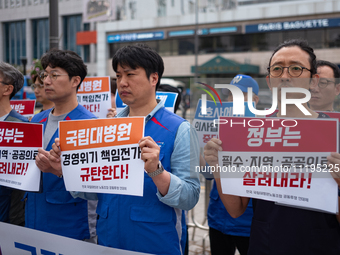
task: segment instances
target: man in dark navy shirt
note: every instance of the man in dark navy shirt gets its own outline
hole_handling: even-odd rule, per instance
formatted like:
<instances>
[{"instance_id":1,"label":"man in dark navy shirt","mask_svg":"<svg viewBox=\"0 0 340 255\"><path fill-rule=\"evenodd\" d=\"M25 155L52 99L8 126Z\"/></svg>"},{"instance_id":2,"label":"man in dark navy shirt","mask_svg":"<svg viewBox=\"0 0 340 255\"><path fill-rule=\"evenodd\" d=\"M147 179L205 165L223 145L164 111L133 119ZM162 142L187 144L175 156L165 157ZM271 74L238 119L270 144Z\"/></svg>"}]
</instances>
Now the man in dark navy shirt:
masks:
<instances>
[{"instance_id":1,"label":"man in dark navy shirt","mask_svg":"<svg viewBox=\"0 0 340 255\"><path fill-rule=\"evenodd\" d=\"M336 215L291 207L276 204L273 202L257 199L253 199L254 216L251 229L250 244L248 254L276 254L340 254L340 226L338 221ZM286 87L297 87L307 89L317 84L319 77L316 73L316 57L312 49L305 41L299 40L291 40L285 42L277 47L270 59L268 68L267 83L270 89L277 88L278 94L279 110L276 116L281 117L283 116L280 106L281 88ZM231 216L238 217L244 213L250 198L230 195L222 194L220 178L215 178L217 186L222 201ZM209 165L214 165L218 164L218 157L217 151L222 149L221 146L222 142L217 139L212 139L205 147L205 158ZM287 114L283 117L298 118L322 118L327 116L312 111L306 104L302 104L311 115L305 115L295 104L287 105ZM328 158L330 163L340 163L340 154L336 153L332 153ZM291 99L296 99L301 98L301 93L288 93L287 97Z\"/></svg>"}]
</instances>

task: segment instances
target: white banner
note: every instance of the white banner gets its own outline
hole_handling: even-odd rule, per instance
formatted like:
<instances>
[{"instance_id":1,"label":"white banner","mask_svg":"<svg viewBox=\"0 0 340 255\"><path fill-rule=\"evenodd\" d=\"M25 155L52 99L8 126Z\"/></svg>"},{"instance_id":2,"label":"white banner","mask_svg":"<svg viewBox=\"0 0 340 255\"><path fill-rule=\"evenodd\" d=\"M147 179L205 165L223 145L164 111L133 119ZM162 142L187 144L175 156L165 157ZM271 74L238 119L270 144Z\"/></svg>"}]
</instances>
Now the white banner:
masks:
<instances>
[{"instance_id":1,"label":"white banner","mask_svg":"<svg viewBox=\"0 0 340 255\"><path fill-rule=\"evenodd\" d=\"M31 191L39 191L40 185L40 179L41 173L35 163L35 158L38 153L38 148L42 148L43 124L26 123L20 122L0 122L0 185L22 190Z\"/></svg>"},{"instance_id":2,"label":"white banner","mask_svg":"<svg viewBox=\"0 0 340 255\"><path fill-rule=\"evenodd\" d=\"M59 132L61 153L61 161L66 189L70 191L75 191L92 192L143 196L144 172L144 163L141 159L141 150L138 143L144 134L144 117L132 117L130 118L118 118L66 121L59 122Z\"/></svg>"},{"instance_id":3,"label":"white banner","mask_svg":"<svg viewBox=\"0 0 340 255\"><path fill-rule=\"evenodd\" d=\"M108 76L106 77L86 77L83 81L77 92L77 99L79 103L92 113L98 118L106 118L107 113L109 108L111 108L111 104L110 81L110 77Z\"/></svg>"},{"instance_id":4,"label":"white banner","mask_svg":"<svg viewBox=\"0 0 340 255\"><path fill-rule=\"evenodd\" d=\"M86 242L51 234L44 232L0 222L0 254L5 255L78 255L133 255L146 254L142 253L106 247Z\"/></svg>"},{"instance_id":5,"label":"white banner","mask_svg":"<svg viewBox=\"0 0 340 255\"><path fill-rule=\"evenodd\" d=\"M262 199L292 206L334 213L338 213L338 186L331 175L330 171L339 171L339 165L333 170L328 168L327 159L331 152L337 151L338 145L338 121L333 119L299 119L239 118L224 117L219 119L219 136L222 141L223 151L218 151L219 161L219 169L212 169L221 173L222 192L226 194Z\"/></svg>"}]
</instances>

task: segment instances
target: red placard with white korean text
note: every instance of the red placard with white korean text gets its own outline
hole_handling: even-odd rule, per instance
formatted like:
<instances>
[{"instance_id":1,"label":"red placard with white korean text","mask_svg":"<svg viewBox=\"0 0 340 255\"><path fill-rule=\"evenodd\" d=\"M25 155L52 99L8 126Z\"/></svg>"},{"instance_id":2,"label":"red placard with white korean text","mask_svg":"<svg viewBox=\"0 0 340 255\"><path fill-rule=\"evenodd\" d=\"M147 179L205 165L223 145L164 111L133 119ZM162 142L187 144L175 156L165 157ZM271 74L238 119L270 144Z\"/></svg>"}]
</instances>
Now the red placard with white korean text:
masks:
<instances>
[{"instance_id":1,"label":"red placard with white korean text","mask_svg":"<svg viewBox=\"0 0 340 255\"><path fill-rule=\"evenodd\" d=\"M141 151L138 143L144 134L144 117L132 117L130 118L96 119L88 120L63 121L59 122L59 131L62 167L66 190L73 191L121 194L143 196L144 172L144 163L141 159Z\"/></svg>"},{"instance_id":2,"label":"red placard with white korean text","mask_svg":"<svg viewBox=\"0 0 340 255\"><path fill-rule=\"evenodd\" d=\"M39 191L40 183L40 171L35 163L35 158L38 152L38 148L42 148L43 142L43 125L39 124L15 122L0 122L0 185L22 190L33 191Z\"/></svg>"},{"instance_id":3,"label":"red placard with white korean text","mask_svg":"<svg viewBox=\"0 0 340 255\"><path fill-rule=\"evenodd\" d=\"M329 171L339 171L340 166L336 166L333 170L328 169L327 158L331 152L338 152L338 121L334 119L305 119L271 118L224 117L219 119L219 136L222 141L222 150L219 154L219 163L223 193L274 201L283 204L336 213L338 209L337 200L337 186Z\"/></svg>"},{"instance_id":4,"label":"red placard with white korean text","mask_svg":"<svg viewBox=\"0 0 340 255\"><path fill-rule=\"evenodd\" d=\"M36 100L28 100L24 99L26 100L10 100L10 104L12 108L20 114L26 117L31 117L34 115L35 107Z\"/></svg>"}]
</instances>

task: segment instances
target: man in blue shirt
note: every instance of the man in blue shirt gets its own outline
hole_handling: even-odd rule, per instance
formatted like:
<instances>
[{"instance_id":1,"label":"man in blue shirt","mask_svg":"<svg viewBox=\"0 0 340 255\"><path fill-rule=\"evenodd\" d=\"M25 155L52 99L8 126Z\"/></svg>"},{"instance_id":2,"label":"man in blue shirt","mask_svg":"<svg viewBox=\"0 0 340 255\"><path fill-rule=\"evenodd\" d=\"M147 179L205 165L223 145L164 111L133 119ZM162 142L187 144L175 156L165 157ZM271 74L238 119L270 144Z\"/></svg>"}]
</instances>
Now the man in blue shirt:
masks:
<instances>
[{"instance_id":1,"label":"man in blue shirt","mask_svg":"<svg viewBox=\"0 0 340 255\"><path fill-rule=\"evenodd\" d=\"M44 127L43 148L38 149L38 154L36 158L36 164L42 172L42 189L40 193L27 192L26 211L26 227L80 240L95 238L95 225L91 226L91 222L95 223L96 218L94 202L78 198L74 199L66 189L62 177L58 172L57 176L50 173L56 173L48 158L51 147L58 135L58 122L63 120L84 119L90 119L96 117L77 102L77 91L87 73L87 68L82 59L75 53L71 51L53 49L43 55L41 62L44 69L40 76L43 82L47 99L53 102L55 106L51 109L46 110L34 116L32 122L42 123Z\"/></svg>"},{"instance_id":2,"label":"man in blue shirt","mask_svg":"<svg viewBox=\"0 0 340 255\"><path fill-rule=\"evenodd\" d=\"M183 254L186 237L186 229L184 211L192 209L198 201L200 189L198 174L195 169L199 162L199 148L197 134L187 121L165 109L162 102L156 101L156 90L159 85L164 69L163 61L157 52L145 45L125 46L118 50L113 58L112 64L117 76L117 86L119 95L123 102L128 105L117 117L145 116L145 136L139 142L141 150L141 158L145 163L144 186L143 197L108 194L97 194L98 198L97 212L98 216L97 227L98 243L110 247L154 254ZM50 157L51 161L59 162L59 143L57 140ZM87 198L97 198L92 194L80 193L76 195Z\"/></svg>"},{"instance_id":3,"label":"man in blue shirt","mask_svg":"<svg viewBox=\"0 0 340 255\"><path fill-rule=\"evenodd\" d=\"M336 255L340 254L340 226L336 215L333 214L291 207L260 199L253 199L254 214L251 229L249 250L247 254L266 254L270 255L297 254L329 254ZM313 50L306 41L295 39L280 44L273 53L269 61L267 83L270 89L278 88L278 95L283 87L295 87L309 89L317 84L319 76L316 73L316 57ZM249 201L249 197L244 197L222 194L220 178L215 178L221 200L232 217L238 217L243 214ZM214 138L205 145L205 159L210 165L214 165L218 164L218 155L217 151L222 150L221 146L222 141ZM308 110L311 115L304 115L300 109L294 104L287 105L287 113L284 117L293 118L322 118L327 117L324 113L318 114L309 109L306 102L303 106ZM340 154L334 152L327 158L332 165L340 163ZM301 98L301 93L290 93L289 98L293 99ZM276 116L283 117L280 103ZM335 180L340 185L339 176L333 176ZM280 95L277 100L280 102Z\"/></svg>"}]
</instances>

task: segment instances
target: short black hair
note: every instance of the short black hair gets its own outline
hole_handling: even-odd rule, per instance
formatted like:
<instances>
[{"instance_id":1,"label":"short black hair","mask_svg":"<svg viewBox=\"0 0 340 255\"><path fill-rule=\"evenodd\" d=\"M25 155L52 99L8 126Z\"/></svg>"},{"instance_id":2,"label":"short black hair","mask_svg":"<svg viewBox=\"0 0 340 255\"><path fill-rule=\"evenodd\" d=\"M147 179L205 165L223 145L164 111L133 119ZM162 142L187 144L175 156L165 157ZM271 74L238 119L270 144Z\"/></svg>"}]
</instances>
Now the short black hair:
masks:
<instances>
[{"instance_id":1,"label":"short black hair","mask_svg":"<svg viewBox=\"0 0 340 255\"><path fill-rule=\"evenodd\" d=\"M176 112L179 107L181 100L181 93L179 89L170 85L166 84L162 84L158 87L157 91L169 92L173 92L178 94L178 96L177 96L174 108L174 113L176 113Z\"/></svg>"},{"instance_id":2,"label":"short black hair","mask_svg":"<svg viewBox=\"0 0 340 255\"><path fill-rule=\"evenodd\" d=\"M159 86L160 81L164 71L164 64L162 59L156 51L145 44L137 44L125 46L119 49L115 54L112 61L112 67L116 73L118 65L123 67L128 66L133 69L140 67L144 69L148 79L152 73L158 73L158 81L156 85L156 91Z\"/></svg>"},{"instance_id":3,"label":"short black hair","mask_svg":"<svg viewBox=\"0 0 340 255\"><path fill-rule=\"evenodd\" d=\"M75 76L80 76L81 80L77 87L77 90L87 74L87 67L84 63L80 56L74 52L69 50L61 50L54 48L44 54L41 59L41 63L44 70L45 69L49 66L52 68L58 67L64 69L68 74L70 79Z\"/></svg>"},{"instance_id":4,"label":"short black hair","mask_svg":"<svg viewBox=\"0 0 340 255\"><path fill-rule=\"evenodd\" d=\"M326 66L330 67L333 71L333 73L335 80L336 84L338 84L340 80L339 77L340 79L340 71L339 67L335 64L328 61L322 60L318 60L316 61L316 65L317 69L319 67Z\"/></svg>"},{"instance_id":5,"label":"short black hair","mask_svg":"<svg viewBox=\"0 0 340 255\"><path fill-rule=\"evenodd\" d=\"M38 73L33 75L32 76L32 82L35 83L36 81L37 79L40 84L44 84L43 83Z\"/></svg>"},{"instance_id":6,"label":"short black hair","mask_svg":"<svg viewBox=\"0 0 340 255\"><path fill-rule=\"evenodd\" d=\"M271 61L274 55L281 49L285 47L292 47L296 46L300 48L302 50L309 54L310 69L311 75L311 76L317 73L316 62L316 56L312 47L311 48L306 40L298 39L291 39L285 41L279 45L277 47L274 51L269 61L269 68L271 65Z\"/></svg>"}]
</instances>

